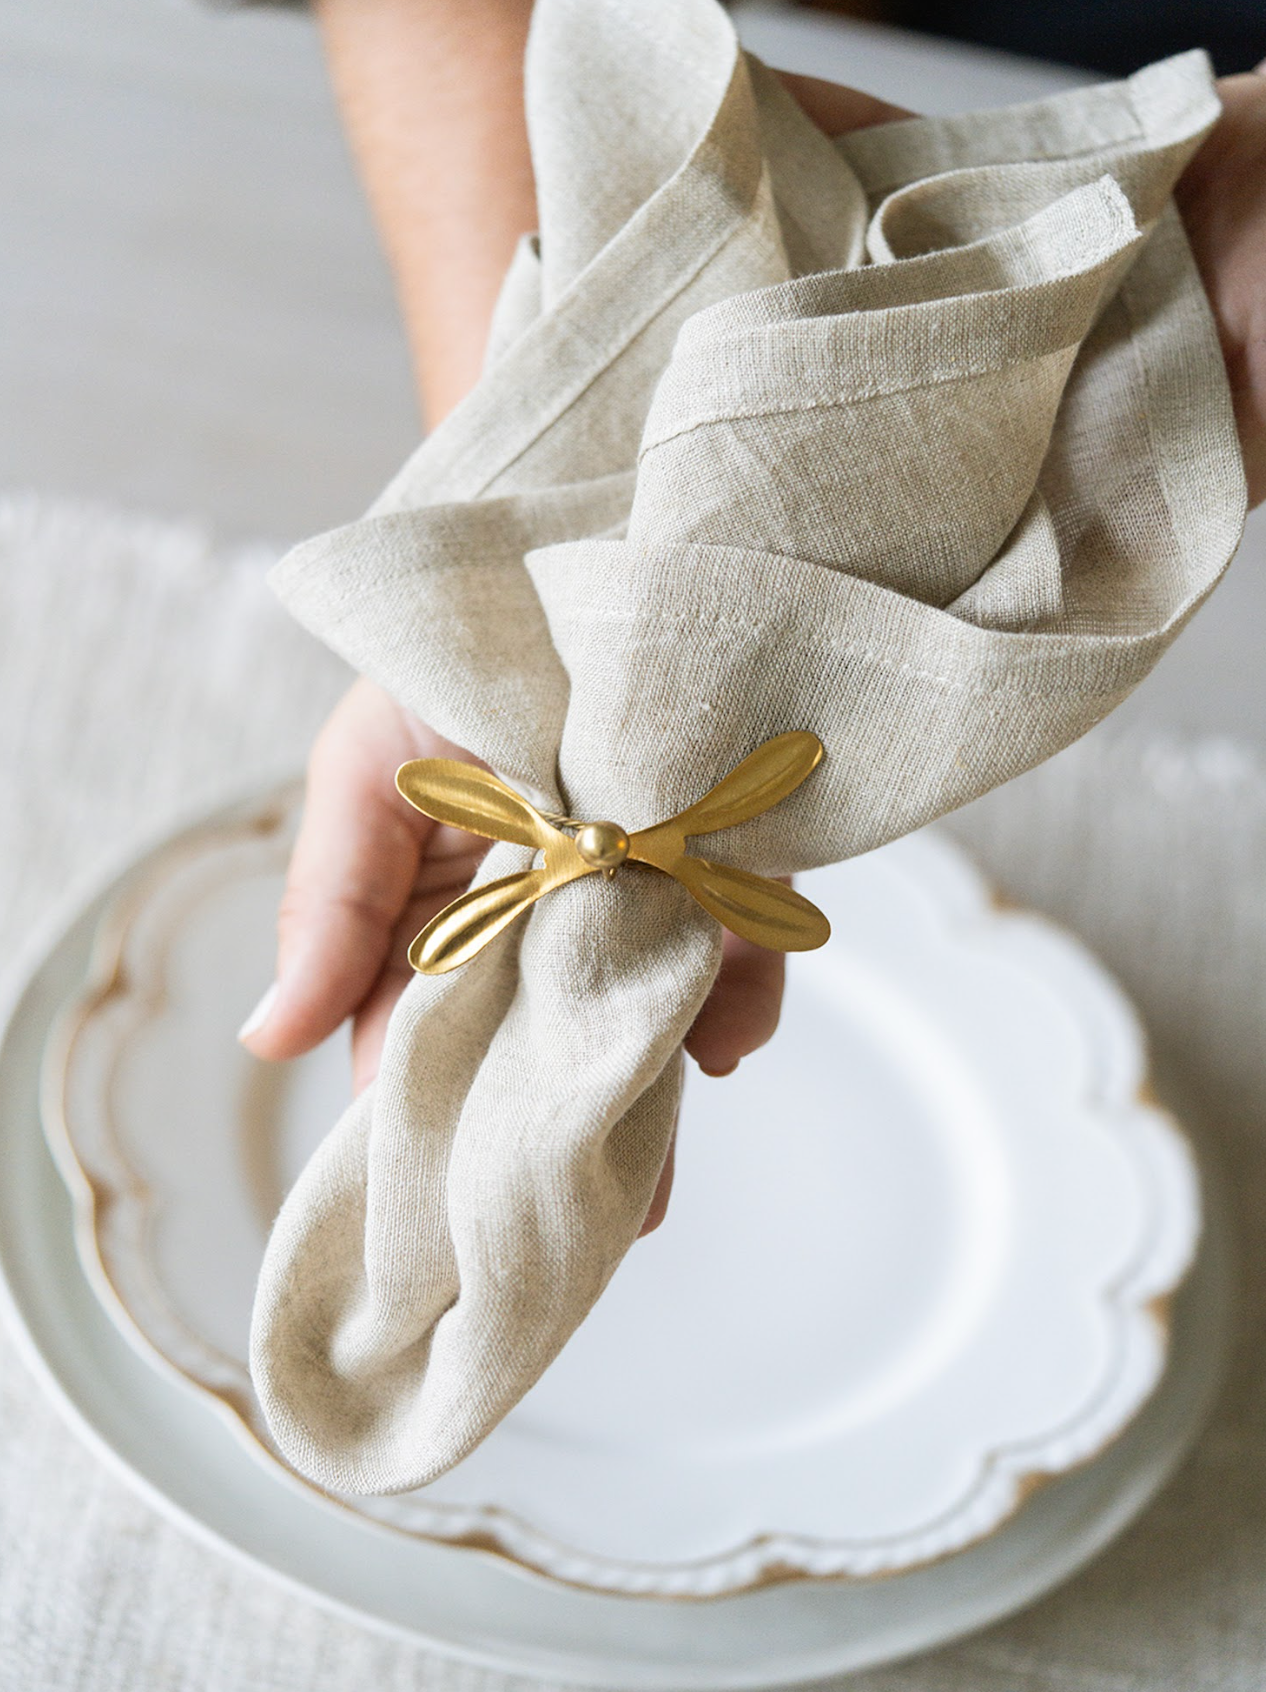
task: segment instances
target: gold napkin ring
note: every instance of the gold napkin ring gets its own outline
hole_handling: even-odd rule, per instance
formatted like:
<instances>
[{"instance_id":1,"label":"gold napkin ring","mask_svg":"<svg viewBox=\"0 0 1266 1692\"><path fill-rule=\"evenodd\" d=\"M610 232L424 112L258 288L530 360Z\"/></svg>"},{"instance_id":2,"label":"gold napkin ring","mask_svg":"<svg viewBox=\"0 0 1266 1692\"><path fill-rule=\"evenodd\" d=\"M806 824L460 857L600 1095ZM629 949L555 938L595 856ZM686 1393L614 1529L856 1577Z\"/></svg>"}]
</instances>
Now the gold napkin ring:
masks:
<instances>
[{"instance_id":1,"label":"gold napkin ring","mask_svg":"<svg viewBox=\"0 0 1266 1692\"><path fill-rule=\"evenodd\" d=\"M825 755L821 741L811 733L796 730L768 740L695 803L673 818L630 835L614 821L585 821L541 812L491 773L461 762L438 759L413 760L399 767L395 782L404 799L428 817L484 837L531 846L544 853L544 864L473 888L441 910L413 941L408 956L413 969L432 976L449 972L470 960L511 922L548 891L597 871L611 879L624 862L643 863L673 877L724 927L746 940L779 951L811 950L824 945L831 931L826 918L814 905L780 882L686 854L686 838L731 827L769 811L801 785Z\"/></svg>"}]
</instances>

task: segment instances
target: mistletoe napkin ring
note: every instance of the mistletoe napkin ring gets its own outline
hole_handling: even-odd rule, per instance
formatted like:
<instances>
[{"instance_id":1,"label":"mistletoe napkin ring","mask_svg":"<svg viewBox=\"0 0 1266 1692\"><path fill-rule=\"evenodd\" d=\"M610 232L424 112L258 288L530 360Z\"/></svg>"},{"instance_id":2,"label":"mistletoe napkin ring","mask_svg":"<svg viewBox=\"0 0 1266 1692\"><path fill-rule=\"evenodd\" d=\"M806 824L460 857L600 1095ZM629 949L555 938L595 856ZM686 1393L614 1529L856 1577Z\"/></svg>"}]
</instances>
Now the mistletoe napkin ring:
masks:
<instances>
[{"instance_id":1,"label":"mistletoe napkin ring","mask_svg":"<svg viewBox=\"0 0 1266 1692\"><path fill-rule=\"evenodd\" d=\"M779 951L811 950L823 945L831 934L827 920L814 905L779 882L686 854L686 837L727 829L768 811L797 789L823 758L824 748L815 734L799 731L779 735L760 746L698 801L673 818L629 835L618 824L543 815L519 794L487 772L461 762L435 759L414 760L399 767L395 783L407 801L428 817L484 837L531 846L544 853L543 865L477 886L445 907L414 939L408 956L415 971L441 975L469 961L511 922L547 892L599 870L610 879L625 862L645 864L673 877L723 926L746 940Z\"/></svg>"}]
</instances>

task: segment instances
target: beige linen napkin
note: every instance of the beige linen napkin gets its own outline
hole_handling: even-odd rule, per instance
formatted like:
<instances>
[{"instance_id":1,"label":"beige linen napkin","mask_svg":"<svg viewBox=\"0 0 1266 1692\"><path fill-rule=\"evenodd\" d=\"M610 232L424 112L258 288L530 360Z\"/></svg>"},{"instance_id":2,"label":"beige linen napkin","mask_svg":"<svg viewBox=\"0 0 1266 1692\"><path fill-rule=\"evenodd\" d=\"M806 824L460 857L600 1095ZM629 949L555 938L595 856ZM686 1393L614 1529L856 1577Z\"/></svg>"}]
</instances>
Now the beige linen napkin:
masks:
<instances>
[{"instance_id":1,"label":"beige linen napkin","mask_svg":"<svg viewBox=\"0 0 1266 1692\"><path fill-rule=\"evenodd\" d=\"M1169 190L1219 110L1203 55L1187 54L1119 83L1001 112L888 125L829 144L736 40L714 0L540 0L529 50L527 95L542 231L511 266L481 384L411 460L366 519L299 547L274 572L278 592L300 621L422 717L549 807L641 828L685 807L763 740L793 728L817 732L827 759L796 794L760 819L706 839L708 857L770 875L834 861L887 841L1028 768L1096 723L1142 678L1226 565L1243 524L1244 484L1217 340ZM470 1451L533 1383L583 1318L639 1230L675 1123L684 1037L716 974L721 931L673 880L635 867L561 888L458 973L412 981L392 1018L378 1081L339 1120L286 1201L270 1241L257 1296L251 1366L279 1448L301 1471L334 1490L388 1492L427 1483ZM481 879L528 867L527 848L497 845Z\"/></svg>"}]
</instances>

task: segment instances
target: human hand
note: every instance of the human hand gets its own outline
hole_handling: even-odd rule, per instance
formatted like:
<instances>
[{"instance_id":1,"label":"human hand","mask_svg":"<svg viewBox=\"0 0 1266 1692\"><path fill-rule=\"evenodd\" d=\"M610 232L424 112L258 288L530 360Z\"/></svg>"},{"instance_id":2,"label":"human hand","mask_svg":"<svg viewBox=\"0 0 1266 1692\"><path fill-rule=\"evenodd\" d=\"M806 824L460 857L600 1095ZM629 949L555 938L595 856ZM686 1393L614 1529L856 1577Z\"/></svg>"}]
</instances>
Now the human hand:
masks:
<instances>
[{"instance_id":1,"label":"human hand","mask_svg":"<svg viewBox=\"0 0 1266 1692\"><path fill-rule=\"evenodd\" d=\"M1266 61L1253 72L1221 79L1217 85L1225 113L1177 184L1175 197L1212 307L1227 370L1243 454L1251 507L1266 501Z\"/></svg>"},{"instance_id":2,"label":"human hand","mask_svg":"<svg viewBox=\"0 0 1266 1692\"><path fill-rule=\"evenodd\" d=\"M392 776L401 763L420 757L469 758L466 753L441 738L370 681L361 678L346 693L317 736L309 758L304 809L279 913L277 978L241 1031L240 1038L259 1058L288 1060L313 1048L351 1016L353 1020L353 1079L358 1093L375 1075L391 1009L412 974L406 953L413 936L446 904L466 889L490 843L424 817L397 795Z\"/></svg>"}]
</instances>

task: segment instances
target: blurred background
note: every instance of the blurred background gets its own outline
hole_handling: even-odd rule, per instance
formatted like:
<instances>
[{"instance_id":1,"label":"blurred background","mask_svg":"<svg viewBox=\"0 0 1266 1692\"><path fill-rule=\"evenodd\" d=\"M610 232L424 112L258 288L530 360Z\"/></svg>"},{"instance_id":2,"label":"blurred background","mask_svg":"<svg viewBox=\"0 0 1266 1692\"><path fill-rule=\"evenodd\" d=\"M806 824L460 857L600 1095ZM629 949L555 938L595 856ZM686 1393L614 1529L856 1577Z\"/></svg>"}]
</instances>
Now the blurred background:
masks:
<instances>
[{"instance_id":1,"label":"blurred background","mask_svg":"<svg viewBox=\"0 0 1266 1692\"><path fill-rule=\"evenodd\" d=\"M172 0L0 0L0 493L25 490L204 523L217 543L259 539L276 546L357 515L411 449L421 430L391 289L338 129L312 20L301 7L220 8ZM925 112L1020 101L1135 67L1187 45L1208 45L1223 72L1266 58L1266 5L1243 0L1063 0L1049 5L983 0L933 6L918 0L821 0L801 5L739 0L733 11L747 44L772 63L858 85ZM1251 632L1266 628L1266 536L1260 516L1228 581L1125 712L1176 727L1266 734L1266 709Z\"/></svg>"},{"instance_id":2,"label":"blurred background","mask_svg":"<svg viewBox=\"0 0 1266 1692\"><path fill-rule=\"evenodd\" d=\"M1123 76L1149 62L1197 46L1209 51L1220 76L1248 69L1266 57L1266 7L1258 0L1046 0L937 0L803 0L815 9L1075 66L1111 76Z\"/></svg>"}]
</instances>

